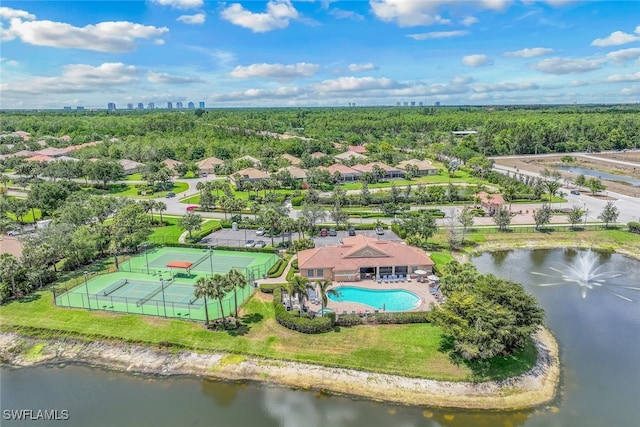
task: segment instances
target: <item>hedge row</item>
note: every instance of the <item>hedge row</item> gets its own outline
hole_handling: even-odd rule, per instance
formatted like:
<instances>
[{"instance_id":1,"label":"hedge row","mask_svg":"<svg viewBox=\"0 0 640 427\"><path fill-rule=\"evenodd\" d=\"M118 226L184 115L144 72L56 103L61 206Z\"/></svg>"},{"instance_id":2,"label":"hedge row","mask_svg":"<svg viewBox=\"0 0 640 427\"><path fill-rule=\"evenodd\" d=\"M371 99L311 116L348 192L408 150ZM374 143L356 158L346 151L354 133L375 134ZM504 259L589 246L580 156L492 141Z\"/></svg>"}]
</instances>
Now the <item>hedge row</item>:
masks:
<instances>
[{"instance_id":1,"label":"hedge row","mask_svg":"<svg viewBox=\"0 0 640 427\"><path fill-rule=\"evenodd\" d=\"M628 231L632 233L640 234L640 223L638 222L629 222L628 225Z\"/></svg>"},{"instance_id":2,"label":"hedge row","mask_svg":"<svg viewBox=\"0 0 640 427\"><path fill-rule=\"evenodd\" d=\"M364 317L352 314L344 314L336 316L335 325L346 327L364 324L398 324L421 323L431 323L431 317L430 312L421 311L419 312L391 312L371 314Z\"/></svg>"},{"instance_id":3,"label":"hedge row","mask_svg":"<svg viewBox=\"0 0 640 427\"><path fill-rule=\"evenodd\" d=\"M276 289L280 289L287 285L284 283L279 283L277 284L261 284L259 287L261 292L268 294L273 294L275 290Z\"/></svg>"},{"instance_id":4,"label":"hedge row","mask_svg":"<svg viewBox=\"0 0 640 427\"><path fill-rule=\"evenodd\" d=\"M287 264L283 259L279 259L271 268L266 275L270 278L276 278L281 276L285 269Z\"/></svg>"},{"instance_id":5,"label":"hedge row","mask_svg":"<svg viewBox=\"0 0 640 427\"><path fill-rule=\"evenodd\" d=\"M219 250L245 252L273 253L272 254L277 252L275 248L271 247L260 248L252 247L246 247L242 246L238 247L234 246L230 246L216 245L214 249ZM170 243L166 243L158 246L176 247L186 247L190 248L203 249L207 245L199 244L190 244Z\"/></svg>"},{"instance_id":6,"label":"hedge row","mask_svg":"<svg viewBox=\"0 0 640 427\"><path fill-rule=\"evenodd\" d=\"M281 290L278 288L273 290L273 302L276 321L281 325L289 329L303 333L309 334L324 333L332 330L335 318L335 313L328 313L323 317L317 317L313 318L305 317L300 317L297 311L288 312L282 304L281 299L282 295Z\"/></svg>"}]
</instances>

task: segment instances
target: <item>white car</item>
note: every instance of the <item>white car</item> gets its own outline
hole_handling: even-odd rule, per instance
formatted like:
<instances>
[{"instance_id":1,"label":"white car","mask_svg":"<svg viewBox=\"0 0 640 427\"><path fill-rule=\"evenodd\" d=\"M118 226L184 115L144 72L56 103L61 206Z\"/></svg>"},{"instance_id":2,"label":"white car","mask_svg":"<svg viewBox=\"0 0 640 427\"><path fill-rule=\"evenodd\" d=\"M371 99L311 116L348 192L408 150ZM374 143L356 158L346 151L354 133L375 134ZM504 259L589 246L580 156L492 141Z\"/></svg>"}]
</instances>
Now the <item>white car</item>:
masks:
<instances>
[{"instance_id":1,"label":"white car","mask_svg":"<svg viewBox=\"0 0 640 427\"><path fill-rule=\"evenodd\" d=\"M266 232L266 231L263 227L256 229L256 235L259 236L264 236Z\"/></svg>"},{"instance_id":2,"label":"white car","mask_svg":"<svg viewBox=\"0 0 640 427\"><path fill-rule=\"evenodd\" d=\"M255 241L250 239L246 241L245 247L254 247L256 243Z\"/></svg>"}]
</instances>

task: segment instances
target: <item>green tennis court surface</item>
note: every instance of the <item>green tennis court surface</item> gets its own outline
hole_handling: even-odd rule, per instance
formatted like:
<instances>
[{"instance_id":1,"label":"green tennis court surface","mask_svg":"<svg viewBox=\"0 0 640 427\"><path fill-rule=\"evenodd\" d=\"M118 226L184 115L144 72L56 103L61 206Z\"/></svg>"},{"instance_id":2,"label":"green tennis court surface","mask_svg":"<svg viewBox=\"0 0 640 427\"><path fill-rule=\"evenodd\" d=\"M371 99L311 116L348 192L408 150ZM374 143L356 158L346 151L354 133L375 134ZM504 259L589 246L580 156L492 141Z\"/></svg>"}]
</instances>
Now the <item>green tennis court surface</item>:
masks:
<instances>
[{"instance_id":1,"label":"green tennis court surface","mask_svg":"<svg viewBox=\"0 0 640 427\"><path fill-rule=\"evenodd\" d=\"M121 264L118 272L99 275L90 279L67 291L56 296L56 304L60 306L80 308L198 320L205 320L204 300L194 297L194 286L199 276L209 277L211 272L224 274L232 269L236 269L243 273L247 279L247 286L228 292L223 299L222 306L225 316L232 314L235 308L235 294L239 307L249 296L253 288L251 284L255 279L263 277L278 259L276 255L261 253L208 250L169 247L149 250L145 253L140 254ZM210 320L222 317L219 300L207 300L207 304ZM169 262L180 261L192 263L189 274L183 269L165 267Z\"/></svg>"}]
</instances>

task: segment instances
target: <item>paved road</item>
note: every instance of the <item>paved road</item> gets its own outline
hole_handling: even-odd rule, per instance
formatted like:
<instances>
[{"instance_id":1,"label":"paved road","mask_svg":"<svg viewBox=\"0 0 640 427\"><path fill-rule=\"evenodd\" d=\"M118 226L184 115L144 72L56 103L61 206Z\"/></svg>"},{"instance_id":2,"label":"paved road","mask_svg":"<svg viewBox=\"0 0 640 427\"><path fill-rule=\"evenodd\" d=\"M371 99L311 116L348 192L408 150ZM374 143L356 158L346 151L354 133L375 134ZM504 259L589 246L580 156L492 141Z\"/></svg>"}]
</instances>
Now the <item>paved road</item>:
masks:
<instances>
[{"instance_id":1,"label":"paved road","mask_svg":"<svg viewBox=\"0 0 640 427\"><path fill-rule=\"evenodd\" d=\"M566 207L570 207L576 204L583 206L588 210L588 220L597 221L597 217L602 211L608 201L590 196L588 193L583 192L579 195L570 194L571 188L565 186L560 189L566 194L567 203L555 204L561 208ZM640 221L640 198L636 198L612 192L608 190L604 192L606 195L616 199L615 204L620 212L618 223L626 223L632 221ZM504 173L506 172L515 173L536 177L541 177L538 173L520 170L500 165L501 166L493 166L496 171Z\"/></svg>"}]
</instances>

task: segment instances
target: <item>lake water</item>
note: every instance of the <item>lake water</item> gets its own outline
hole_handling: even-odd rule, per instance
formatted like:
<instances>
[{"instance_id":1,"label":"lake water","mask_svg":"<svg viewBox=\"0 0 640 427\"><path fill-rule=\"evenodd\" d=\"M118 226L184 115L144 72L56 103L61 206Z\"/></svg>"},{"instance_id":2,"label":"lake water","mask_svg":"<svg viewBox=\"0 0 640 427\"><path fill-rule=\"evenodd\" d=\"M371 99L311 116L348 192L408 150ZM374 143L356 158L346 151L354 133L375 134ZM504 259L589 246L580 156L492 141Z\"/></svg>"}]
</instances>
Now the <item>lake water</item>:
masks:
<instances>
[{"instance_id":1,"label":"lake water","mask_svg":"<svg viewBox=\"0 0 640 427\"><path fill-rule=\"evenodd\" d=\"M576 174L582 174L586 176L592 177L596 177L601 179L614 181L625 182L630 184L634 186L640 186L640 179L629 176L612 174L596 170L589 169L578 167L562 165L559 165L554 168L563 171L570 172Z\"/></svg>"},{"instance_id":2,"label":"lake water","mask_svg":"<svg viewBox=\"0 0 640 427\"><path fill-rule=\"evenodd\" d=\"M1 426L130 427L198 426L219 427L343 427L358 426L377 427L450 426L454 427L527 426L636 427L640 412L640 292L621 287L639 283L640 263L617 255L598 255L606 270L625 274L608 280L605 285L588 289L584 299L578 285L569 281L560 286L539 287L543 283L555 282L555 278L530 274L536 272L558 276L550 267L557 267L562 272L579 254L570 250L534 251L520 250L481 255L473 261L482 270L520 281L537 297L547 313L547 323L560 344L562 364L562 382L559 397L548 406L526 411L484 411L441 410L423 407L407 407L326 395L321 393L266 386L253 383L226 383L191 377L164 378L135 375L76 365L0 370L0 409L53 409L69 411L69 421L2 421Z\"/></svg>"}]
</instances>

